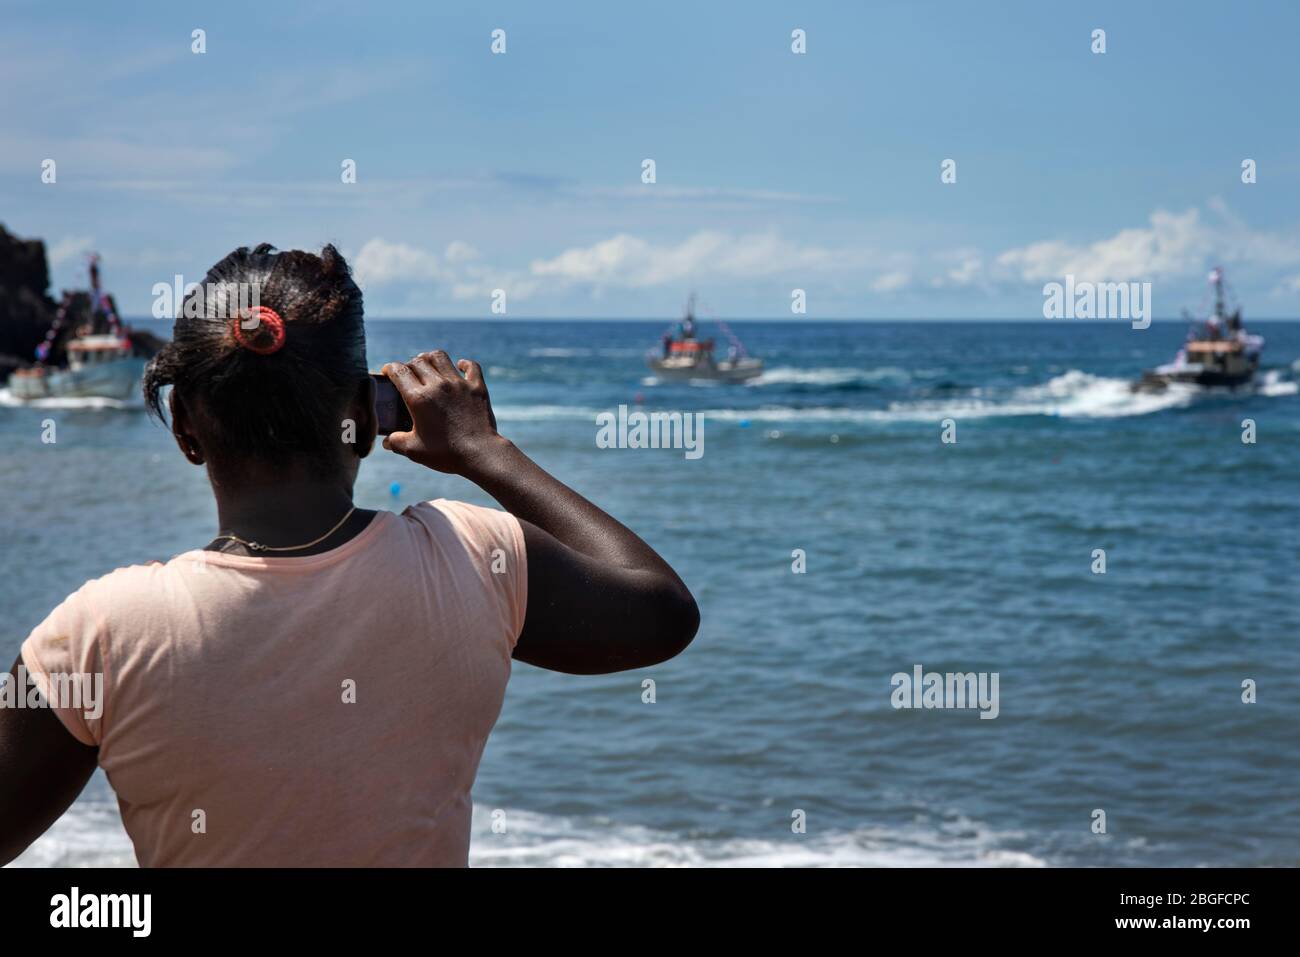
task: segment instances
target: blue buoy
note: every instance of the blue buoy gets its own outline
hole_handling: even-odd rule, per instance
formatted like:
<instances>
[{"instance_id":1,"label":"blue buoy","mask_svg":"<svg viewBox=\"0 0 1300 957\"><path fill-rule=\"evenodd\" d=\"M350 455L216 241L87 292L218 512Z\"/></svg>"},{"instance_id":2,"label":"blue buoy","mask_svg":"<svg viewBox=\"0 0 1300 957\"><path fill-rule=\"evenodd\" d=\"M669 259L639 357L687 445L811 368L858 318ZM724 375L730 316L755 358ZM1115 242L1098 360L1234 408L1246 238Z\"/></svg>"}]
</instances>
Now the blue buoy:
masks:
<instances>
[{"instance_id":1,"label":"blue buoy","mask_svg":"<svg viewBox=\"0 0 1300 957\"><path fill-rule=\"evenodd\" d=\"M390 484L390 495L393 497L399 497L401 490L401 484L395 481Z\"/></svg>"},{"instance_id":2,"label":"blue buoy","mask_svg":"<svg viewBox=\"0 0 1300 957\"><path fill-rule=\"evenodd\" d=\"M750 421L747 419L741 419L738 423L739 427L744 428L750 428Z\"/></svg>"}]
</instances>

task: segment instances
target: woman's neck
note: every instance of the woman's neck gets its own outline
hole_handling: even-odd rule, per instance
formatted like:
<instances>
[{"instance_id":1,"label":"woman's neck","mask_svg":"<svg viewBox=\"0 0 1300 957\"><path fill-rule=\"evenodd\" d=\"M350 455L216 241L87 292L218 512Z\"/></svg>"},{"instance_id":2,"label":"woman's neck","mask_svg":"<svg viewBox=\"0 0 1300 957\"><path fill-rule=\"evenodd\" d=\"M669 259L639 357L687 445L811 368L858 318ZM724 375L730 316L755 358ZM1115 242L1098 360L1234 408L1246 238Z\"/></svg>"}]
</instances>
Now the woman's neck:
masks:
<instances>
[{"instance_id":1,"label":"woman's neck","mask_svg":"<svg viewBox=\"0 0 1300 957\"><path fill-rule=\"evenodd\" d=\"M274 547L298 546L312 541L327 532L353 508L351 482L342 480L296 480L289 479L266 485L214 486L218 511L219 536L232 536ZM307 555L337 547L365 527L373 512L356 513L334 533L311 549L296 550L290 554ZM233 540L225 538L213 542L221 550L241 550Z\"/></svg>"}]
</instances>

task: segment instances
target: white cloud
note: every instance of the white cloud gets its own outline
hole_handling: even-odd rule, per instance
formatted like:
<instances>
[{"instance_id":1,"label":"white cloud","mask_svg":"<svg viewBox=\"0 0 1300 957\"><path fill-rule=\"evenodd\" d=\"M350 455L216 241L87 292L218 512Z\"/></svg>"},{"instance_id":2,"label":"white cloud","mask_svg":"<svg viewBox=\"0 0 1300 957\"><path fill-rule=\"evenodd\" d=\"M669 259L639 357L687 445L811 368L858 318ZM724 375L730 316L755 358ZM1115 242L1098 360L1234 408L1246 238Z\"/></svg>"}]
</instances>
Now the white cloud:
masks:
<instances>
[{"instance_id":1,"label":"white cloud","mask_svg":"<svg viewBox=\"0 0 1300 957\"><path fill-rule=\"evenodd\" d=\"M568 249L551 259L534 260L529 269L533 276L568 283L584 283L635 288L686 282L696 278L723 279L759 279L779 275L797 278L799 274L865 267L870 259L865 250L827 248L790 242L771 232L735 236L721 231L704 230L674 244L655 244L628 234L620 234L587 246Z\"/></svg>"},{"instance_id":2,"label":"white cloud","mask_svg":"<svg viewBox=\"0 0 1300 957\"><path fill-rule=\"evenodd\" d=\"M1249 283L1266 279L1274 295L1300 293L1300 238L1284 232L1254 231L1219 201L1179 213L1157 210L1149 215L1147 225L1122 229L1093 242L1050 238L996 253L971 245L949 248L876 248L865 244L821 245L789 239L773 229L745 234L707 228L674 240L653 240L626 232L533 259L526 265L493 262L464 240L451 241L440 252L375 237L363 246L353 262L359 280L374 290L387 284L425 284L419 304L426 312L431 301L486 304L496 288L506 290L512 309L518 302L545 309L569 299L577 289L588 302L631 303L645 290L673 290L706 285L728 299L769 301L774 283L814 289L851 309L874 295L910 296L925 291L950 293L960 289L964 302L974 305L973 293L991 300L1070 275L1092 281L1169 281L1179 288L1218 262ZM404 289L375 297L381 308L404 309L397 301Z\"/></svg>"},{"instance_id":3,"label":"white cloud","mask_svg":"<svg viewBox=\"0 0 1300 957\"><path fill-rule=\"evenodd\" d=\"M373 238L365 243L355 257L352 264L354 275L360 285L372 287L394 282L432 282L445 278L443 266L435 254L404 243L394 243L378 238Z\"/></svg>"},{"instance_id":4,"label":"white cloud","mask_svg":"<svg viewBox=\"0 0 1300 957\"><path fill-rule=\"evenodd\" d=\"M470 261L478 258L479 254L478 250L469 243L459 240L455 240L448 245L444 253L444 257L448 263L461 263Z\"/></svg>"},{"instance_id":5,"label":"white cloud","mask_svg":"<svg viewBox=\"0 0 1300 957\"><path fill-rule=\"evenodd\" d=\"M907 286L911 280L910 274L902 271L895 271L884 274L872 282L871 287L873 291L880 293L886 293L898 291Z\"/></svg>"},{"instance_id":6,"label":"white cloud","mask_svg":"<svg viewBox=\"0 0 1300 957\"><path fill-rule=\"evenodd\" d=\"M510 302L524 302L546 295L560 295L575 285L584 285L593 301L609 291L678 286L694 281L750 281L780 276L794 283L816 276L833 278L866 270L868 277L885 269L863 249L822 247L791 242L772 232L738 235L704 229L676 243L654 243L624 232L586 246L566 249L551 258L534 260L525 270L486 263L477 249L460 239L448 243L441 255L419 246L373 237L352 258L354 274L378 309L401 312L401 288L385 294L381 287L405 284L437 285L436 296L458 302L487 301L496 289L506 290ZM901 279L885 275L882 288L897 289L911 278L905 274ZM884 257L896 265L897 257Z\"/></svg>"},{"instance_id":7,"label":"white cloud","mask_svg":"<svg viewBox=\"0 0 1300 957\"><path fill-rule=\"evenodd\" d=\"M389 314L427 315L431 293L460 302L487 301L496 289L505 289L511 300L525 300L536 292L538 285L536 280L516 270L500 269L481 263L479 251L466 241L454 240L447 245L441 256L429 250L403 242L394 242L376 237L367 241L351 259L354 276L376 308ZM381 289L386 286L399 286L392 292L385 294ZM431 287L416 293L411 286Z\"/></svg>"},{"instance_id":8,"label":"white cloud","mask_svg":"<svg viewBox=\"0 0 1300 957\"><path fill-rule=\"evenodd\" d=\"M955 267L948 270L946 277L948 281L960 285L965 285L975 282L982 276L984 267L982 259L977 256L966 256Z\"/></svg>"},{"instance_id":9,"label":"white cloud","mask_svg":"<svg viewBox=\"0 0 1300 957\"><path fill-rule=\"evenodd\" d=\"M1148 227L1124 229L1112 236L1083 246L1060 240L1048 240L1005 251L997 257L997 264L1007 270L1011 278L1027 282L1040 282L1072 275L1081 280L1098 281L1150 280L1156 278L1185 275L1202 269L1206 257L1215 249L1213 232L1201 221L1198 209L1193 208L1180 215L1159 210L1151 214Z\"/></svg>"}]
</instances>

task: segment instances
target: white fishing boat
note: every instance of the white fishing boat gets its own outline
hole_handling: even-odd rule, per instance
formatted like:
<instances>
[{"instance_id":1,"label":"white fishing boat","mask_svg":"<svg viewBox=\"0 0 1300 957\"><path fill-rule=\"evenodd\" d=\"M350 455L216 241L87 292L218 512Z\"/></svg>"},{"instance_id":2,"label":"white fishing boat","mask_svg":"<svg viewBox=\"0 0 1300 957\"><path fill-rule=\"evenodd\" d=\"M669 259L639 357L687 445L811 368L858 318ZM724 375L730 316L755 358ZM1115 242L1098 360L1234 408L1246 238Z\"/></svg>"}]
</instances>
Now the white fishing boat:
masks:
<instances>
[{"instance_id":1,"label":"white fishing boat","mask_svg":"<svg viewBox=\"0 0 1300 957\"><path fill-rule=\"evenodd\" d=\"M9 396L20 401L67 398L100 398L127 400L139 394L144 370L149 357L156 352L153 337L146 333L133 332L119 317L113 297L101 289L97 254L89 259L90 287L89 292L65 292L62 303L36 352L36 364L12 372L7 381Z\"/></svg>"},{"instance_id":2,"label":"white fishing boat","mask_svg":"<svg viewBox=\"0 0 1300 957\"><path fill-rule=\"evenodd\" d=\"M124 400L138 394L146 362L145 358L135 355L130 340L122 336L103 334L88 336L70 341L66 347L69 360L68 367L35 366L18 370L9 376L8 389L12 397L23 400L96 397Z\"/></svg>"}]
</instances>

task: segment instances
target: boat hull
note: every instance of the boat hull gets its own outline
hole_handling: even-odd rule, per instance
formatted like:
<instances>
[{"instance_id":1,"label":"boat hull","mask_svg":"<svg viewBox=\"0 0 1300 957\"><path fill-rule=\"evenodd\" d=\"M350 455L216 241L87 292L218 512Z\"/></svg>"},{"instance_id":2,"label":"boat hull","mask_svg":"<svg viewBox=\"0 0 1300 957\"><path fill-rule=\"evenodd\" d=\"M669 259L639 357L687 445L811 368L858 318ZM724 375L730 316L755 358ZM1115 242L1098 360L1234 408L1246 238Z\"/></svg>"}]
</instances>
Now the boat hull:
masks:
<instances>
[{"instance_id":1,"label":"boat hull","mask_svg":"<svg viewBox=\"0 0 1300 957\"><path fill-rule=\"evenodd\" d=\"M705 362L697 363L680 363L673 360L651 359L648 364L658 378L669 381L714 381L739 383L753 379L762 374L764 364L758 359L743 359L718 363Z\"/></svg>"},{"instance_id":2,"label":"boat hull","mask_svg":"<svg viewBox=\"0 0 1300 957\"><path fill-rule=\"evenodd\" d=\"M103 398L127 400L138 394L146 362L145 358L125 357L111 362L98 363L78 369L54 369L42 375L16 374L9 376L8 388L12 397L22 400L36 400L54 398Z\"/></svg>"},{"instance_id":3,"label":"boat hull","mask_svg":"<svg viewBox=\"0 0 1300 957\"><path fill-rule=\"evenodd\" d=\"M1254 369L1245 372L1231 373L1212 371L1203 371L1195 373L1161 373L1150 371L1144 374L1142 378L1130 386L1132 392L1156 392L1166 390L1170 385L1181 384L1207 388L1229 388L1234 389L1248 384L1253 380Z\"/></svg>"}]
</instances>

